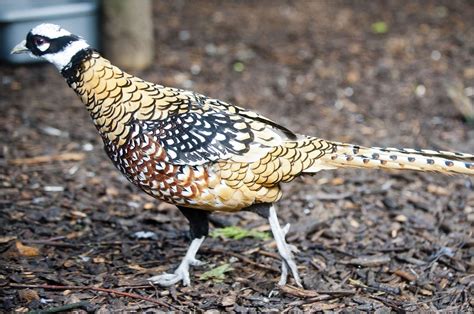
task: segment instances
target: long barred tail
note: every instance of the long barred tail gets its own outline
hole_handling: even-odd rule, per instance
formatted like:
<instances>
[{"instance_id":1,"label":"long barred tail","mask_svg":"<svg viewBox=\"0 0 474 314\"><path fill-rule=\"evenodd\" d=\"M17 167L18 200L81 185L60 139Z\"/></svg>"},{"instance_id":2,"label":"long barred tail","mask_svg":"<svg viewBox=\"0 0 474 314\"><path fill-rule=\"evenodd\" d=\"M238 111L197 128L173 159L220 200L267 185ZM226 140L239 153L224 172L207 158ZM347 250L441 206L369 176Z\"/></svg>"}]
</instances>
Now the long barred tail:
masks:
<instances>
[{"instance_id":1,"label":"long barred tail","mask_svg":"<svg viewBox=\"0 0 474 314\"><path fill-rule=\"evenodd\" d=\"M331 142L334 146L333 151L321 157L320 165L338 168L344 167L355 168L396 169L426 171L431 171L450 174L451 173L464 174L474 176L474 155L470 154L444 151L424 150L405 148L402 149L373 147L369 148L350 144Z\"/></svg>"}]
</instances>

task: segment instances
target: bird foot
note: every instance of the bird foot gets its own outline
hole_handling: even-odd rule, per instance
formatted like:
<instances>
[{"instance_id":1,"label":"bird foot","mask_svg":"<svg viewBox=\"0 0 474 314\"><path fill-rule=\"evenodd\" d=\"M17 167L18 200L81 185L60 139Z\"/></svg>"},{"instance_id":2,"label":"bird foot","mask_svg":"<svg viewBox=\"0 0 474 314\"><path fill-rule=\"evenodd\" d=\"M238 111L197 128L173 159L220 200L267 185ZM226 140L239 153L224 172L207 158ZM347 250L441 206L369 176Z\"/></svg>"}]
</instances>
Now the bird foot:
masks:
<instances>
[{"instance_id":1,"label":"bird foot","mask_svg":"<svg viewBox=\"0 0 474 314\"><path fill-rule=\"evenodd\" d=\"M159 285L165 287L173 286L174 285L181 281L182 281L183 285L186 286L190 286L190 278L189 271L188 269L184 269L184 267L178 267L174 273L164 273L160 275L154 276L148 279L150 283Z\"/></svg>"},{"instance_id":2,"label":"bird foot","mask_svg":"<svg viewBox=\"0 0 474 314\"><path fill-rule=\"evenodd\" d=\"M178 268L172 274L168 273L164 273L160 275L154 276L148 279L150 283L159 285L164 287L168 287L176 284L181 281L184 286L190 286L189 266L200 266L206 263L194 258L197 252L205 237L200 238L194 238L186 254Z\"/></svg>"},{"instance_id":3,"label":"bird foot","mask_svg":"<svg viewBox=\"0 0 474 314\"><path fill-rule=\"evenodd\" d=\"M148 279L150 283L159 285L165 287L173 286L182 280L183 286L190 286L189 266L201 266L206 263L194 258L185 261L178 267L174 273L162 273L164 274L154 276Z\"/></svg>"}]
</instances>

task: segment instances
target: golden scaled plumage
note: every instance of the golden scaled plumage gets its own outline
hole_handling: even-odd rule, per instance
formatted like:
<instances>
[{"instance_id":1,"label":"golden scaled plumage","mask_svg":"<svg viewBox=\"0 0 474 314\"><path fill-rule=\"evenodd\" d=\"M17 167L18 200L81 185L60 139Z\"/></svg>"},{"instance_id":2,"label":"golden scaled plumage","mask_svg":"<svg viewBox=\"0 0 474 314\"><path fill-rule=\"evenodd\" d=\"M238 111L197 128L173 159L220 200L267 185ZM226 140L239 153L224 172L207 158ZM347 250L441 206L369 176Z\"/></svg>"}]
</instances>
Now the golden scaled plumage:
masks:
<instances>
[{"instance_id":1,"label":"golden scaled plumage","mask_svg":"<svg viewBox=\"0 0 474 314\"><path fill-rule=\"evenodd\" d=\"M184 194L183 198L194 198L186 206L210 210L236 211L255 203L276 202L281 196L279 182L289 182L306 169L310 168L321 156L333 150L333 145L321 139L300 136L292 138L285 134L286 130L280 129L271 121L253 112L188 91L165 87L147 82L126 73L111 64L97 53L94 53L82 63L71 86L81 98L91 114L94 123L107 144L115 146L114 150L129 144L132 133L131 121L165 121L171 116L183 114L191 110L201 114L209 110L225 113L237 131L231 143L237 153L227 154L216 160L200 164L206 172L206 180L201 180L190 196ZM142 182L134 182L148 193L170 202L179 203L179 201L164 197L161 192L156 194L153 190L169 188L169 182L161 184L155 181L169 179L169 176L156 176L152 179ZM196 165L189 165L188 176L194 176ZM153 167L140 166L146 170L146 176L152 176ZM187 176L176 180L179 185L190 180ZM169 163L168 168L174 166L172 161L159 160ZM161 146L166 153L166 146L163 142ZM247 128L250 132L238 132ZM128 163L135 165L137 160Z\"/></svg>"},{"instance_id":2,"label":"golden scaled plumage","mask_svg":"<svg viewBox=\"0 0 474 314\"><path fill-rule=\"evenodd\" d=\"M180 94L174 89L164 87L149 83L120 70L98 54L94 53L91 57L82 63L78 72L78 76L72 86L91 114L95 124L101 134L119 145L124 145L131 129L127 124L133 119L146 120L165 119L169 111L179 111L179 102Z\"/></svg>"},{"instance_id":3,"label":"golden scaled plumage","mask_svg":"<svg viewBox=\"0 0 474 314\"><path fill-rule=\"evenodd\" d=\"M133 182L148 193L167 202L205 210L236 211L257 203L273 203L281 198L280 183L290 181L302 173L312 173L325 169L351 167L405 169L473 174L473 155L456 153L402 149L367 148L294 134L257 113L189 91L153 84L123 72L94 51L90 56L81 62L70 84L86 105L98 130L103 137L107 152L118 168Z\"/></svg>"}]
</instances>

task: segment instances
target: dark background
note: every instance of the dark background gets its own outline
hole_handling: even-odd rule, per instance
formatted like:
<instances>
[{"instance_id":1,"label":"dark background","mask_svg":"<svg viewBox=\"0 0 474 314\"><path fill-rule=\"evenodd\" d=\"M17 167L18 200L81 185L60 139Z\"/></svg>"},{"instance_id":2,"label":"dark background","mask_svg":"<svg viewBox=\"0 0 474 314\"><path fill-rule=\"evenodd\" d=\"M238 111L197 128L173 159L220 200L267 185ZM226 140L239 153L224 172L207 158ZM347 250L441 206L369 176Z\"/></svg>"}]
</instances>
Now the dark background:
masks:
<instances>
[{"instance_id":1,"label":"dark background","mask_svg":"<svg viewBox=\"0 0 474 314\"><path fill-rule=\"evenodd\" d=\"M302 251L296 257L306 289L321 292L317 298L311 293L277 289L279 261L274 258L275 247L273 241L207 239L198 256L209 264L191 271L193 287L164 289L146 286L146 277L176 268L188 245L186 221L175 208L140 193L115 170L102 149L102 143L84 107L51 64L20 66L0 65L0 286L0 311L46 308L82 301L99 310L138 310L158 306L152 303L90 290L19 289L19 285L45 285L96 286L139 294L170 303L184 310L330 310L357 309L365 311L434 310L468 311L472 307L474 198L472 178L419 173L352 170L328 171L284 185L285 196L278 206L281 223L293 223L288 240ZM134 74L160 84L189 89L257 111L297 132L368 146L421 147L474 153L474 132L459 109L459 103L472 104L474 81L474 5L469 1L275 1L154 1L156 61L150 69ZM260 230L270 230L265 221L248 212L219 217L226 222ZM221 283L199 280L199 274L227 262L234 268ZM132 236L137 231L154 231L158 240L139 240ZM53 161L59 154L74 153L78 161ZM49 162L37 161L36 156L49 156ZM43 305L38 298L51 299Z\"/></svg>"}]
</instances>

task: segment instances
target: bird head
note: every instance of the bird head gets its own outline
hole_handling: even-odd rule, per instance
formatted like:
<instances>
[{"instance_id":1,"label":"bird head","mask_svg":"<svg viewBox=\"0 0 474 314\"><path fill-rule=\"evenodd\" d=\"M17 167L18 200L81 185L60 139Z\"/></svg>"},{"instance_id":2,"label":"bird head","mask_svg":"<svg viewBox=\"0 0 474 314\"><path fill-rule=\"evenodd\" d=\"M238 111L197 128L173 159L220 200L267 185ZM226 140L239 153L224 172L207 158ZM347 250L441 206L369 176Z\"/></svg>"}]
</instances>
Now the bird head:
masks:
<instances>
[{"instance_id":1,"label":"bird head","mask_svg":"<svg viewBox=\"0 0 474 314\"><path fill-rule=\"evenodd\" d=\"M28 53L35 58L42 58L54 64L60 71L71 62L72 57L82 50L89 48L89 46L85 40L80 37L73 34L57 25L46 23L37 26L30 30L25 39L13 48L11 54Z\"/></svg>"}]
</instances>

